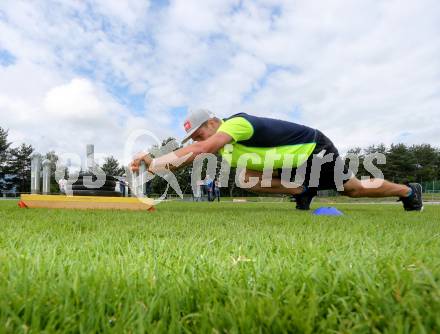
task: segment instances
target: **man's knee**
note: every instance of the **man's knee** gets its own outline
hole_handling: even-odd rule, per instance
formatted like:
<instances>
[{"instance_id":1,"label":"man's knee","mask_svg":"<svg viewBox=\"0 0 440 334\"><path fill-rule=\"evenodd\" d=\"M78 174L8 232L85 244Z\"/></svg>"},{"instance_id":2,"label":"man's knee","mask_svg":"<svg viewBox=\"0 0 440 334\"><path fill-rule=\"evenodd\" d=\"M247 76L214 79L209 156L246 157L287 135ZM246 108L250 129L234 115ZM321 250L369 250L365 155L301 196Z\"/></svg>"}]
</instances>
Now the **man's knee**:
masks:
<instances>
[{"instance_id":1,"label":"man's knee","mask_svg":"<svg viewBox=\"0 0 440 334\"><path fill-rule=\"evenodd\" d=\"M363 188L361 182L356 178L352 178L344 184L344 189L341 194L343 194L350 197L362 197L363 195Z\"/></svg>"}]
</instances>

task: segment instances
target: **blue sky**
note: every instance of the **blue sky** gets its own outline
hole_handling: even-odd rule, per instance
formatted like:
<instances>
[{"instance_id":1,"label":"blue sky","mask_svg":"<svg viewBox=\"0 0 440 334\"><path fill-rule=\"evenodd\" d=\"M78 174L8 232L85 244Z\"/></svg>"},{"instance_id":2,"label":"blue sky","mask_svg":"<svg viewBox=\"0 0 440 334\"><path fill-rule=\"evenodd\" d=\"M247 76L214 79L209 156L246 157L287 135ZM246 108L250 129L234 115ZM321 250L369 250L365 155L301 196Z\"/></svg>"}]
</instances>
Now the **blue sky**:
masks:
<instances>
[{"instance_id":1,"label":"blue sky","mask_svg":"<svg viewBox=\"0 0 440 334\"><path fill-rule=\"evenodd\" d=\"M14 64L16 60L15 56L12 54L7 50L0 50L0 66L5 67L10 66Z\"/></svg>"},{"instance_id":2,"label":"blue sky","mask_svg":"<svg viewBox=\"0 0 440 334\"><path fill-rule=\"evenodd\" d=\"M257 115L280 118L305 124L323 130L342 151L354 146L365 146L382 142L430 143L439 146L440 74L440 2L432 0L411 1L333 0L322 2L275 0L239 1L232 0L181 1L84 1L66 0L61 2L49 1L0 1L0 100L1 126L10 129L10 138L16 143L29 142L40 151L74 152L83 154L86 143L94 143L98 152L123 158L124 144L132 132L141 129L154 132L158 138L183 137L182 121L188 108L207 107L222 117L242 111ZM146 139L138 143L139 147L146 147L151 143Z\"/></svg>"}]
</instances>

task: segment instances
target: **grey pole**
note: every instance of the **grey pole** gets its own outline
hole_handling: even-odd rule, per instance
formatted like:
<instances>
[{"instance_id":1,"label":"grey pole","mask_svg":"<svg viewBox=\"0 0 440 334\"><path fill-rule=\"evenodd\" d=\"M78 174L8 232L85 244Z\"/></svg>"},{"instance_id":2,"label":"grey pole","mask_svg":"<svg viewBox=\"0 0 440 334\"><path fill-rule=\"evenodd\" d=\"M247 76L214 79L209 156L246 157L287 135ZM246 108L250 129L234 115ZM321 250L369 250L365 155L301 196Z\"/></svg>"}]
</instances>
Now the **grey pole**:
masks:
<instances>
[{"instance_id":1,"label":"grey pole","mask_svg":"<svg viewBox=\"0 0 440 334\"><path fill-rule=\"evenodd\" d=\"M95 166L94 155L94 145L92 144L88 144L87 147L87 170L88 172L93 171Z\"/></svg>"},{"instance_id":2,"label":"grey pole","mask_svg":"<svg viewBox=\"0 0 440 334\"><path fill-rule=\"evenodd\" d=\"M124 197L129 197L129 186L127 180L128 182L128 178L126 176L124 180L125 184L125 192Z\"/></svg>"},{"instance_id":3,"label":"grey pole","mask_svg":"<svg viewBox=\"0 0 440 334\"><path fill-rule=\"evenodd\" d=\"M139 181L138 188L137 192L138 196L143 197L145 196L146 188L146 164L143 162L142 161L139 167L139 173L138 171Z\"/></svg>"},{"instance_id":4,"label":"grey pole","mask_svg":"<svg viewBox=\"0 0 440 334\"><path fill-rule=\"evenodd\" d=\"M131 191L131 197L143 197L145 196L146 186L146 172L145 175L146 170L146 166L144 162L142 162L139 167L139 171L138 172L134 172L130 170L128 171L127 176L127 180L129 183L129 187Z\"/></svg>"},{"instance_id":5,"label":"grey pole","mask_svg":"<svg viewBox=\"0 0 440 334\"><path fill-rule=\"evenodd\" d=\"M37 153L36 153L31 156L31 194L38 194L40 191L40 187L41 167L41 155Z\"/></svg>"},{"instance_id":6,"label":"grey pole","mask_svg":"<svg viewBox=\"0 0 440 334\"><path fill-rule=\"evenodd\" d=\"M126 179L128 184L127 189L127 195L129 190L130 190L130 197L136 197L136 190L137 192L136 182L135 178L136 178L135 172L128 170L126 174Z\"/></svg>"},{"instance_id":7,"label":"grey pole","mask_svg":"<svg viewBox=\"0 0 440 334\"><path fill-rule=\"evenodd\" d=\"M42 188L42 193L48 195L46 194L50 194L50 175L51 177L50 164L51 164L50 160L46 159L47 160L44 160L42 164L43 168L42 183L43 183Z\"/></svg>"}]
</instances>

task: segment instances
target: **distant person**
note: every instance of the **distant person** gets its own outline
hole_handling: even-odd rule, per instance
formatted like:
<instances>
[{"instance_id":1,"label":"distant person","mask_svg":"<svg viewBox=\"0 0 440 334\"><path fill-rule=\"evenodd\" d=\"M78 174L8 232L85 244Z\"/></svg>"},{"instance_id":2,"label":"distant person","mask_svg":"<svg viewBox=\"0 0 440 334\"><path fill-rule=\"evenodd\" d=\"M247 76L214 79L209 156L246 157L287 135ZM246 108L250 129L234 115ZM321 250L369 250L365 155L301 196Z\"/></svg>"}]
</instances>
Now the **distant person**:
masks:
<instances>
[{"instance_id":1,"label":"distant person","mask_svg":"<svg viewBox=\"0 0 440 334\"><path fill-rule=\"evenodd\" d=\"M123 197L125 197L126 189L126 187L125 176L124 176L120 177L120 178L118 182L119 182L119 189Z\"/></svg>"},{"instance_id":2,"label":"distant person","mask_svg":"<svg viewBox=\"0 0 440 334\"><path fill-rule=\"evenodd\" d=\"M218 202L220 202L220 182L216 179L214 182L214 192L215 198L213 199L217 198Z\"/></svg>"},{"instance_id":3,"label":"distant person","mask_svg":"<svg viewBox=\"0 0 440 334\"><path fill-rule=\"evenodd\" d=\"M145 191L145 195L147 196L151 195L153 191L153 187L152 180L148 181L146 183Z\"/></svg>"},{"instance_id":4,"label":"distant person","mask_svg":"<svg viewBox=\"0 0 440 334\"><path fill-rule=\"evenodd\" d=\"M204 181L200 180L198 182L197 180L195 191L193 193L193 200L197 202L201 201L202 199L202 195L204 183Z\"/></svg>"},{"instance_id":5,"label":"distant person","mask_svg":"<svg viewBox=\"0 0 440 334\"><path fill-rule=\"evenodd\" d=\"M205 179L205 185L207 193L208 199L208 201L212 201L213 199L213 181L208 174Z\"/></svg>"},{"instance_id":6,"label":"distant person","mask_svg":"<svg viewBox=\"0 0 440 334\"><path fill-rule=\"evenodd\" d=\"M192 162L201 153L219 153L222 157L229 158L231 167L237 167L241 157L250 154L257 158L246 165L246 169L242 173L239 186L254 192L285 194L293 196L296 201L296 208L302 210L309 210L311 201L316 195L318 190L334 189L349 197L398 197L403 203L404 209L408 211L421 211L423 208L421 184L411 182L407 185L397 184L382 179L360 180L344 164L337 149L330 139L319 130L295 123L276 119L254 116L244 113L238 113L224 119L217 118L209 110L199 109L189 113L183 124L187 134L182 143L192 139L194 143L155 159L147 155L136 157L131 164L131 168L135 171L139 169L140 162L144 161L152 173L170 166L175 169L180 168ZM283 170L288 170L290 176L295 177L297 169L305 172L305 177L300 184L287 187L281 182L281 174L285 160L292 161L291 166ZM268 186L261 184L267 155L273 155L273 151L280 157L271 165L273 176ZM343 176L340 184L336 184L335 176L340 176L339 166L342 166ZM312 165L316 166L315 159L321 159L322 164L312 170ZM251 179L257 181L248 187ZM182 157L185 157L185 163L181 163ZM324 162L323 156L330 158ZM346 128L347 134L351 130ZM292 156L297 158L292 160Z\"/></svg>"},{"instance_id":7,"label":"distant person","mask_svg":"<svg viewBox=\"0 0 440 334\"><path fill-rule=\"evenodd\" d=\"M66 188L67 180L63 178L59 180L58 181L59 188L61 193L66 193Z\"/></svg>"}]
</instances>

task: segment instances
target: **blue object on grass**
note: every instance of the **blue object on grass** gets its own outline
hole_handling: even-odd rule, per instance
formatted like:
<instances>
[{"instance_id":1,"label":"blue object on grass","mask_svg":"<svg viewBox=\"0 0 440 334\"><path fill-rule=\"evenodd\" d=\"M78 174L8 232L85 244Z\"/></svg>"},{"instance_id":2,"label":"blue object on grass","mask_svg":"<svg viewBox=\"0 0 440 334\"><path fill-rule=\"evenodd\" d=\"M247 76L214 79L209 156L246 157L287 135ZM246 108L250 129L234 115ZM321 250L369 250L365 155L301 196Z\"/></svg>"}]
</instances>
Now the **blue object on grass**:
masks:
<instances>
[{"instance_id":1,"label":"blue object on grass","mask_svg":"<svg viewBox=\"0 0 440 334\"><path fill-rule=\"evenodd\" d=\"M313 214L316 215L336 216L340 216L344 214L343 213L334 207L321 207L313 211Z\"/></svg>"}]
</instances>

